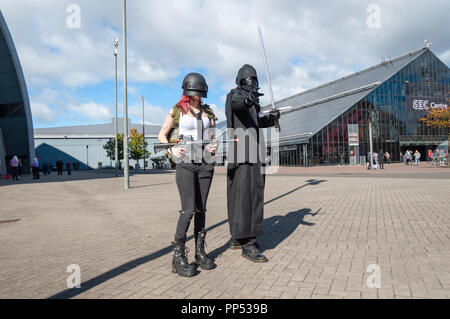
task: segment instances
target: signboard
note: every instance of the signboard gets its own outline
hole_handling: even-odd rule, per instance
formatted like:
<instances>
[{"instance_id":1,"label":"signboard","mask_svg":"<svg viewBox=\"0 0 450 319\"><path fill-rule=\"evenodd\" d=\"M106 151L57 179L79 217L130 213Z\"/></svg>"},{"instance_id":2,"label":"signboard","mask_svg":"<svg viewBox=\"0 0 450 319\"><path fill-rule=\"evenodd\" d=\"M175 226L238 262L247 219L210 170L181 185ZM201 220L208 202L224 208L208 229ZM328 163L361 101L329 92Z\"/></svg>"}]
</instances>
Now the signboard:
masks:
<instances>
[{"instance_id":1,"label":"signboard","mask_svg":"<svg viewBox=\"0 0 450 319\"><path fill-rule=\"evenodd\" d=\"M445 97L447 92L442 89L442 85L440 83L428 82L410 82L406 81L405 85L406 91L406 106L408 110L417 111L426 111L434 109L448 109L448 102Z\"/></svg>"},{"instance_id":2,"label":"signboard","mask_svg":"<svg viewBox=\"0 0 450 319\"><path fill-rule=\"evenodd\" d=\"M433 109L448 109L448 103L442 99L437 99L432 97L430 98L426 98L420 97L420 98L409 96L407 96L406 101L407 105L407 109L409 109L415 111L427 111Z\"/></svg>"},{"instance_id":3,"label":"signboard","mask_svg":"<svg viewBox=\"0 0 450 319\"><path fill-rule=\"evenodd\" d=\"M359 144L359 139L358 124L348 124L348 140L349 146L358 146Z\"/></svg>"}]
</instances>

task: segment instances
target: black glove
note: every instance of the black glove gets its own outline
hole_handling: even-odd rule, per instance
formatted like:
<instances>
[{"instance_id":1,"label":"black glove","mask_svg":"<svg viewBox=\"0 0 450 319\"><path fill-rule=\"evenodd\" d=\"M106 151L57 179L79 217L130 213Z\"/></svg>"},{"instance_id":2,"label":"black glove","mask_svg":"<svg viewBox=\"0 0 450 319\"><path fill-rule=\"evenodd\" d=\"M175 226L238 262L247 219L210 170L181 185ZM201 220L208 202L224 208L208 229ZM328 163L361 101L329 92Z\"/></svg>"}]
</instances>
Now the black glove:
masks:
<instances>
[{"instance_id":1,"label":"black glove","mask_svg":"<svg viewBox=\"0 0 450 319\"><path fill-rule=\"evenodd\" d=\"M274 110L270 112L270 116L271 120L276 121L278 121L280 117L280 111L278 110Z\"/></svg>"}]
</instances>

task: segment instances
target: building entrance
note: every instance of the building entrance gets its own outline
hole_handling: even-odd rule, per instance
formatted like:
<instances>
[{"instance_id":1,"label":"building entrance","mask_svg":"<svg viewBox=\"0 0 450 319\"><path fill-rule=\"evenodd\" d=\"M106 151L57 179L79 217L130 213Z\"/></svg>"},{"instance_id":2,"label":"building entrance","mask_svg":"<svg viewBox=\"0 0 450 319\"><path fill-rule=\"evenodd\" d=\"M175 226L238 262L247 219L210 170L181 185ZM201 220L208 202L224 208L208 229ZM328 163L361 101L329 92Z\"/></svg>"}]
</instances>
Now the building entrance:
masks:
<instances>
[{"instance_id":1,"label":"building entrance","mask_svg":"<svg viewBox=\"0 0 450 319\"><path fill-rule=\"evenodd\" d=\"M284 150L280 150L280 165L285 166L298 166L303 164L302 161L303 154L299 153L299 151L297 147L293 147L285 148Z\"/></svg>"}]
</instances>

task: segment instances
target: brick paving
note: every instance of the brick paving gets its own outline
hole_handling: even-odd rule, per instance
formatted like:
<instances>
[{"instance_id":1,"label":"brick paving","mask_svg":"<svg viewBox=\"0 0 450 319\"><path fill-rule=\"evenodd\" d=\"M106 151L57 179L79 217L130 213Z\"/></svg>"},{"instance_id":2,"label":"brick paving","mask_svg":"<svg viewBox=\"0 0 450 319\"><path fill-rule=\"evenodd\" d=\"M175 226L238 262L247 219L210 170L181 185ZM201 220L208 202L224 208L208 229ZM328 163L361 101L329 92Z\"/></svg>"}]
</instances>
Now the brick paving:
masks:
<instances>
[{"instance_id":1,"label":"brick paving","mask_svg":"<svg viewBox=\"0 0 450 319\"><path fill-rule=\"evenodd\" d=\"M228 250L229 231L226 214L226 182L223 168L217 168L209 198L207 218L207 252L216 259L217 269L199 272L195 277L183 278L171 273L171 243L178 215L179 201L173 173L157 174L139 174L131 177L131 190L123 191L123 180L108 172L75 172L71 178L52 175L33 182L27 175L20 183L0 180L0 221L10 221L0 224L0 298L294 298L450 298L450 218L448 206L450 191L450 170L446 168L408 167L398 164L389 166L383 171L367 171L364 167L282 168L278 174L266 177L265 234L258 240L270 262L262 264L253 263L240 256L240 250ZM81 288L67 289L67 265L76 264L81 268ZM367 281L372 274L366 268L372 264L378 265L380 270L380 288L368 288ZM191 250L189 257L193 261L192 225L187 245Z\"/></svg>"}]
</instances>

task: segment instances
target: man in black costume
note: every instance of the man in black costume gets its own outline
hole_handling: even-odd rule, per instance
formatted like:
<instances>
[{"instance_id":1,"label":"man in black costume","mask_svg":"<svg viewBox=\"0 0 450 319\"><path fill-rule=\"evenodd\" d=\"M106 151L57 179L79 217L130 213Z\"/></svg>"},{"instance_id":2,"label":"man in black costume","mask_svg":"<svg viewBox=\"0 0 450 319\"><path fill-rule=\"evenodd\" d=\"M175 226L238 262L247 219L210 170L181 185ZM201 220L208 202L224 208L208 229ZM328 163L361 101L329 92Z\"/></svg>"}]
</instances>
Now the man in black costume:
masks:
<instances>
[{"instance_id":1,"label":"man in black costume","mask_svg":"<svg viewBox=\"0 0 450 319\"><path fill-rule=\"evenodd\" d=\"M255 237L263 235L263 218L265 176L262 171L263 164L259 155L252 154L251 146L243 138L234 144L234 150L228 158L227 185L227 206L231 237L230 248L237 249L242 248L242 255L249 260L256 262L267 262L268 260L259 250ZM231 90L227 96L226 106L227 128L235 130L229 138L236 138L235 129L242 129L250 135L255 134L253 140L259 141L258 152L263 144L263 138L259 133L259 129L274 126L280 115L276 110L263 117L259 116L260 111L259 96L264 95L258 92L258 80L256 70L250 65L246 64L239 70L236 80L237 87ZM242 149L240 143L246 143ZM236 150L241 150L240 155ZM241 149L245 150L244 155Z\"/></svg>"}]
</instances>

